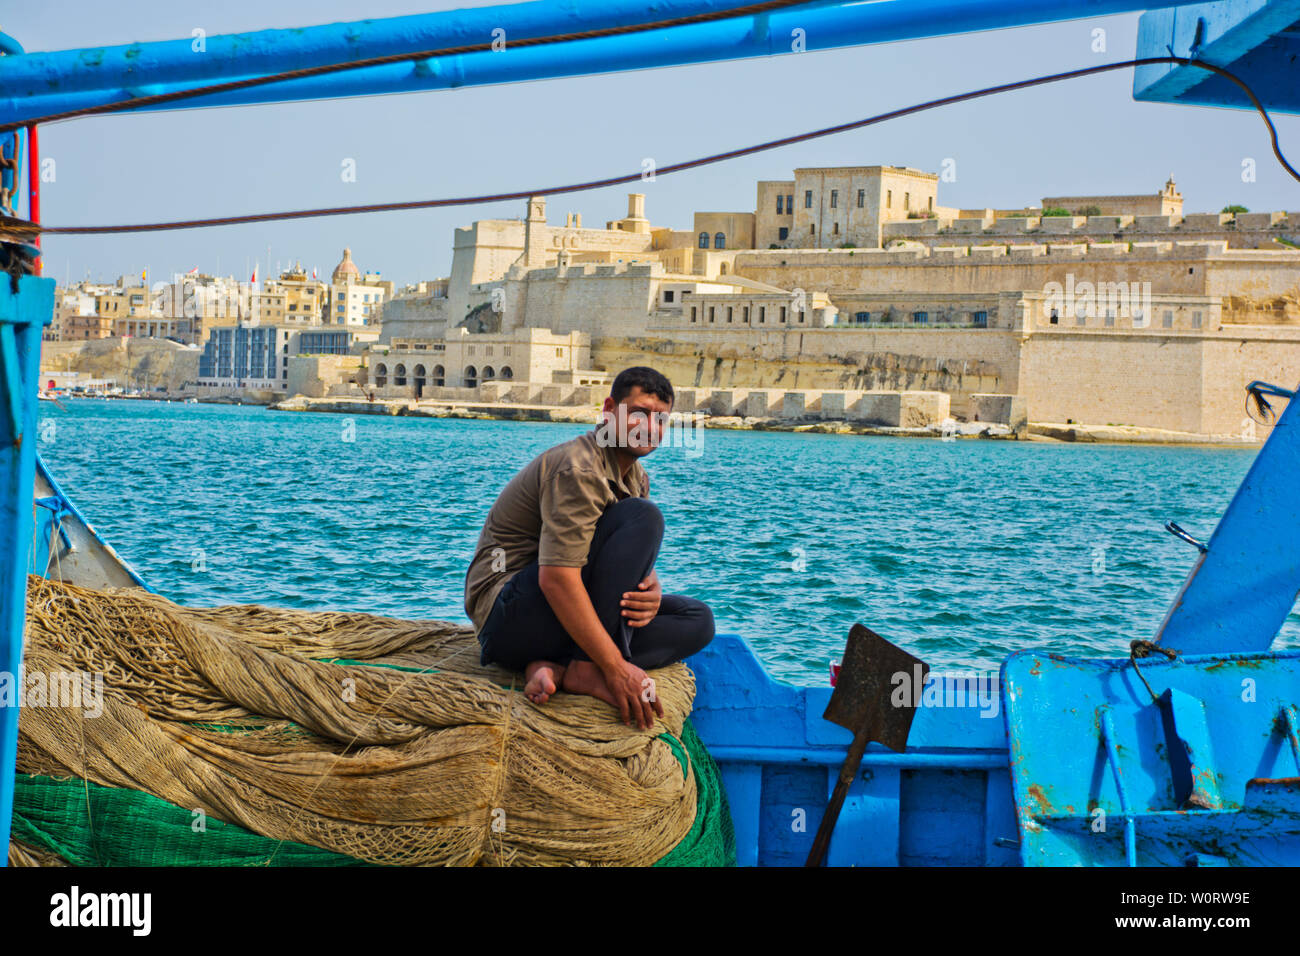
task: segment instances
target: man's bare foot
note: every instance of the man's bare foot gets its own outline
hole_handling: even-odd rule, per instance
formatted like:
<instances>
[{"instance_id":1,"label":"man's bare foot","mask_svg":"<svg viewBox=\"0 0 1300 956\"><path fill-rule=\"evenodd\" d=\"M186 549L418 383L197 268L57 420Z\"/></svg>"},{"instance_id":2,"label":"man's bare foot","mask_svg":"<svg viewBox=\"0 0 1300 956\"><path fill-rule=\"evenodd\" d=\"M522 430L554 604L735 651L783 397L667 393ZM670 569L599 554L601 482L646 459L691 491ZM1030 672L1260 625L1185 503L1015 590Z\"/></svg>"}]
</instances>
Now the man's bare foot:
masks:
<instances>
[{"instance_id":1,"label":"man's bare foot","mask_svg":"<svg viewBox=\"0 0 1300 956\"><path fill-rule=\"evenodd\" d=\"M552 662L540 660L529 664L525 670L526 682L524 693L535 704L544 704L556 691L565 678L567 667Z\"/></svg>"},{"instance_id":2,"label":"man's bare foot","mask_svg":"<svg viewBox=\"0 0 1300 956\"><path fill-rule=\"evenodd\" d=\"M569 693L582 694L595 697L617 707L617 703L600 670L592 661L574 660L564 670L562 681L563 690Z\"/></svg>"}]
</instances>

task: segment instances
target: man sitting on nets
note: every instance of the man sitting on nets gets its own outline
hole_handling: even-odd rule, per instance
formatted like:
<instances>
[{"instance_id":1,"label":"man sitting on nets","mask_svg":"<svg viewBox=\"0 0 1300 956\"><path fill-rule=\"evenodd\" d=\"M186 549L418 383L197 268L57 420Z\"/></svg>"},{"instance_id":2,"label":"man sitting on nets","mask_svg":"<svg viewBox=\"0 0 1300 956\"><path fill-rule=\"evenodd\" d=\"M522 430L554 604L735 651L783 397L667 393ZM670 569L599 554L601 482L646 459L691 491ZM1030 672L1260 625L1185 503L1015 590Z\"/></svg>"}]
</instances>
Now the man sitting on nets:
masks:
<instances>
[{"instance_id":1,"label":"man sitting on nets","mask_svg":"<svg viewBox=\"0 0 1300 956\"><path fill-rule=\"evenodd\" d=\"M486 518L465 582L465 607L482 646L481 661L525 671L527 697L540 705L558 690L594 696L618 708L624 722L647 730L664 711L645 672L683 659L705 647L715 635L712 612L701 600L662 592L653 567L661 545L665 519L648 497L650 480L639 460L659 445L675 397L669 380L655 369L634 366L619 373L604 404L601 425L536 457L507 483Z\"/></svg>"}]
</instances>

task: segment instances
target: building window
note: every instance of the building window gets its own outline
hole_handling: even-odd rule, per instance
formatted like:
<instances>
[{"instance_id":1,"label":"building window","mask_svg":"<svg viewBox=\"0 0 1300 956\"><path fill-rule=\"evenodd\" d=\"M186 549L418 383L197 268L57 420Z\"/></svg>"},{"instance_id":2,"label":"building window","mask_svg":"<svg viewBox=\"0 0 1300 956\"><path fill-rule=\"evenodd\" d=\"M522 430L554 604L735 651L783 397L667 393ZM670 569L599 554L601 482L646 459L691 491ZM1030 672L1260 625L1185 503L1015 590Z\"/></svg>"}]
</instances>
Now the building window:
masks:
<instances>
[{"instance_id":1,"label":"building window","mask_svg":"<svg viewBox=\"0 0 1300 956\"><path fill-rule=\"evenodd\" d=\"M1049 319L1049 323L1054 325L1059 324L1059 315L1057 309L1053 308L1050 313Z\"/></svg>"},{"instance_id":2,"label":"building window","mask_svg":"<svg viewBox=\"0 0 1300 956\"><path fill-rule=\"evenodd\" d=\"M839 235L839 222L834 222L833 225L833 235Z\"/></svg>"},{"instance_id":3,"label":"building window","mask_svg":"<svg viewBox=\"0 0 1300 956\"><path fill-rule=\"evenodd\" d=\"M759 323L765 323L765 319L766 307L760 307L759 312Z\"/></svg>"},{"instance_id":4,"label":"building window","mask_svg":"<svg viewBox=\"0 0 1300 956\"><path fill-rule=\"evenodd\" d=\"M802 324L805 320L805 312L801 310L798 314L798 322Z\"/></svg>"},{"instance_id":5,"label":"building window","mask_svg":"<svg viewBox=\"0 0 1300 956\"><path fill-rule=\"evenodd\" d=\"M929 211L933 211L933 197L927 197L927 208Z\"/></svg>"},{"instance_id":6,"label":"building window","mask_svg":"<svg viewBox=\"0 0 1300 956\"><path fill-rule=\"evenodd\" d=\"M742 314L742 321L746 324L748 324L750 319L750 306L744 306Z\"/></svg>"},{"instance_id":7,"label":"building window","mask_svg":"<svg viewBox=\"0 0 1300 956\"><path fill-rule=\"evenodd\" d=\"M977 327L987 327L988 321L988 315L987 311L976 311L972 313L972 323Z\"/></svg>"},{"instance_id":8,"label":"building window","mask_svg":"<svg viewBox=\"0 0 1300 956\"><path fill-rule=\"evenodd\" d=\"M503 366L499 373L499 377L504 380L509 380L513 379L513 370L508 366Z\"/></svg>"},{"instance_id":9,"label":"building window","mask_svg":"<svg viewBox=\"0 0 1300 956\"><path fill-rule=\"evenodd\" d=\"M782 306L780 310L780 322L785 324L787 317L787 307Z\"/></svg>"},{"instance_id":10,"label":"building window","mask_svg":"<svg viewBox=\"0 0 1300 956\"><path fill-rule=\"evenodd\" d=\"M706 232L700 232L698 239L699 248L705 249L709 248L709 234Z\"/></svg>"},{"instance_id":11,"label":"building window","mask_svg":"<svg viewBox=\"0 0 1300 956\"><path fill-rule=\"evenodd\" d=\"M776 208L776 212L779 216L784 214L784 195L780 193L777 197Z\"/></svg>"},{"instance_id":12,"label":"building window","mask_svg":"<svg viewBox=\"0 0 1300 956\"><path fill-rule=\"evenodd\" d=\"M495 369L491 366L484 366L481 377L484 382L492 380L495 378Z\"/></svg>"},{"instance_id":13,"label":"building window","mask_svg":"<svg viewBox=\"0 0 1300 956\"><path fill-rule=\"evenodd\" d=\"M861 311L854 314L854 323L864 324L870 321L870 312Z\"/></svg>"},{"instance_id":14,"label":"building window","mask_svg":"<svg viewBox=\"0 0 1300 956\"><path fill-rule=\"evenodd\" d=\"M886 208L892 208L892 190L887 190L886 195Z\"/></svg>"},{"instance_id":15,"label":"building window","mask_svg":"<svg viewBox=\"0 0 1300 956\"><path fill-rule=\"evenodd\" d=\"M476 387L478 383L477 370L475 366L471 365L465 368L464 373L464 381L465 387L471 388Z\"/></svg>"},{"instance_id":16,"label":"building window","mask_svg":"<svg viewBox=\"0 0 1300 956\"><path fill-rule=\"evenodd\" d=\"M928 324L928 312L924 311L917 311L913 313L913 320L915 324Z\"/></svg>"},{"instance_id":17,"label":"building window","mask_svg":"<svg viewBox=\"0 0 1300 956\"><path fill-rule=\"evenodd\" d=\"M786 215L793 215L794 206L793 203L793 194L786 194Z\"/></svg>"},{"instance_id":18,"label":"building window","mask_svg":"<svg viewBox=\"0 0 1300 956\"><path fill-rule=\"evenodd\" d=\"M857 192L857 208L864 208L865 200L865 190L860 188Z\"/></svg>"},{"instance_id":19,"label":"building window","mask_svg":"<svg viewBox=\"0 0 1300 956\"><path fill-rule=\"evenodd\" d=\"M381 388L385 386L387 379L387 368L385 364L381 363L375 367L375 386Z\"/></svg>"},{"instance_id":20,"label":"building window","mask_svg":"<svg viewBox=\"0 0 1300 956\"><path fill-rule=\"evenodd\" d=\"M810 224L810 235L815 235L815 224Z\"/></svg>"},{"instance_id":21,"label":"building window","mask_svg":"<svg viewBox=\"0 0 1300 956\"><path fill-rule=\"evenodd\" d=\"M805 190L805 208L812 208L812 198L813 194L811 190Z\"/></svg>"},{"instance_id":22,"label":"building window","mask_svg":"<svg viewBox=\"0 0 1300 956\"><path fill-rule=\"evenodd\" d=\"M1172 310L1166 310L1163 314L1163 328L1172 328L1173 324L1173 314Z\"/></svg>"},{"instance_id":23,"label":"building window","mask_svg":"<svg viewBox=\"0 0 1300 956\"><path fill-rule=\"evenodd\" d=\"M671 289L664 292L664 299L665 303L670 303L674 301L674 293Z\"/></svg>"},{"instance_id":24,"label":"building window","mask_svg":"<svg viewBox=\"0 0 1300 956\"><path fill-rule=\"evenodd\" d=\"M1201 328L1202 324L1202 311L1192 311L1192 328Z\"/></svg>"},{"instance_id":25,"label":"building window","mask_svg":"<svg viewBox=\"0 0 1300 956\"><path fill-rule=\"evenodd\" d=\"M711 306L709 308L709 322L714 324L715 320L715 307Z\"/></svg>"},{"instance_id":26,"label":"building window","mask_svg":"<svg viewBox=\"0 0 1300 956\"><path fill-rule=\"evenodd\" d=\"M733 320L733 307L727 307L727 322L732 324Z\"/></svg>"},{"instance_id":27,"label":"building window","mask_svg":"<svg viewBox=\"0 0 1300 956\"><path fill-rule=\"evenodd\" d=\"M394 371L394 384L400 387L404 386L408 383L406 382L407 370L404 364L398 364Z\"/></svg>"},{"instance_id":28,"label":"building window","mask_svg":"<svg viewBox=\"0 0 1300 956\"><path fill-rule=\"evenodd\" d=\"M725 237L723 233L717 232L714 238L714 249L725 249Z\"/></svg>"},{"instance_id":29,"label":"building window","mask_svg":"<svg viewBox=\"0 0 1300 956\"><path fill-rule=\"evenodd\" d=\"M1105 316L1105 327L1114 327L1116 316L1114 310L1110 310L1108 309Z\"/></svg>"},{"instance_id":30,"label":"building window","mask_svg":"<svg viewBox=\"0 0 1300 956\"><path fill-rule=\"evenodd\" d=\"M692 323L697 322L697 307L692 306L691 311L691 319Z\"/></svg>"},{"instance_id":31,"label":"building window","mask_svg":"<svg viewBox=\"0 0 1300 956\"><path fill-rule=\"evenodd\" d=\"M436 387L443 387L445 383L445 370L443 365L435 365L433 369L432 381L432 385Z\"/></svg>"},{"instance_id":32,"label":"building window","mask_svg":"<svg viewBox=\"0 0 1300 956\"><path fill-rule=\"evenodd\" d=\"M778 230L778 236L779 240L787 240L789 233L789 229L786 227L780 227Z\"/></svg>"},{"instance_id":33,"label":"building window","mask_svg":"<svg viewBox=\"0 0 1300 956\"><path fill-rule=\"evenodd\" d=\"M562 347L556 347L556 357L563 357L564 351Z\"/></svg>"},{"instance_id":34,"label":"building window","mask_svg":"<svg viewBox=\"0 0 1300 956\"><path fill-rule=\"evenodd\" d=\"M833 189L830 192L830 208L837 208L838 191L839 190Z\"/></svg>"},{"instance_id":35,"label":"building window","mask_svg":"<svg viewBox=\"0 0 1300 956\"><path fill-rule=\"evenodd\" d=\"M908 212L910 204L910 193L906 192L905 191L903 201L903 210Z\"/></svg>"}]
</instances>

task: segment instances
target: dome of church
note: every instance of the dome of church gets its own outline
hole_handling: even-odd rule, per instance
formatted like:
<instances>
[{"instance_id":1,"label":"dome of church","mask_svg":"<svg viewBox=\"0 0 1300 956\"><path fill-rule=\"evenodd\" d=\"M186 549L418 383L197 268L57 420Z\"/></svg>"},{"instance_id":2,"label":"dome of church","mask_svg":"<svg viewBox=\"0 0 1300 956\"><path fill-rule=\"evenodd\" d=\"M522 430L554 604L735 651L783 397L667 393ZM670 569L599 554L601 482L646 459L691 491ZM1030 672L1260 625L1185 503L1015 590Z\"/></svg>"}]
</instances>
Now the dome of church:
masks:
<instances>
[{"instance_id":1,"label":"dome of church","mask_svg":"<svg viewBox=\"0 0 1300 956\"><path fill-rule=\"evenodd\" d=\"M343 258L333 271L332 278L334 282L345 281L346 276L350 276L360 279L360 271L352 259L350 248L343 249Z\"/></svg>"}]
</instances>

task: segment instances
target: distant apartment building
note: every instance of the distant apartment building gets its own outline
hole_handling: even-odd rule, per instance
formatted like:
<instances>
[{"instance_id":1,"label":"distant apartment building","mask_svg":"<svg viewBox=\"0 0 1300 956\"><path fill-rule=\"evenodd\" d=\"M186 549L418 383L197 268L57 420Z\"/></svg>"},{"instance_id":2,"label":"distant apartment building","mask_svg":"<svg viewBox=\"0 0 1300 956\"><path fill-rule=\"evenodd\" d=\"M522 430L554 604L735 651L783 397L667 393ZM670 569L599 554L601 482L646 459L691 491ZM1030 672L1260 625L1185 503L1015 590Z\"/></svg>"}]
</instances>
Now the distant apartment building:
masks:
<instances>
[{"instance_id":1,"label":"distant apartment building","mask_svg":"<svg viewBox=\"0 0 1300 956\"><path fill-rule=\"evenodd\" d=\"M329 290L329 301L323 323L330 326L371 327L378 333L385 294L391 294L392 283L384 283L378 273L367 273L363 275L352 259L350 248L344 248L342 259L332 272Z\"/></svg>"},{"instance_id":2,"label":"distant apartment building","mask_svg":"<svg viewBox=\"0 0 1300 956\"><path fill-rule=\"evenodd\" d=\"M325 282L308 277L300 262L295 266L282 272L278 279L268 281L262 294L264 298L263 306L267 310L266 321L288 324L309 325L319 325L325 321L325 313L329 298L329 287Z\"/></svg>"},{"instance_id":3,"label":"distant apartment building","mask_svg":"<svg viewBox=\"0 0 1300 956\"><path fill-rule=\"evenodd\" d=\"M57 290L55 311L52 323L43 331L43 339L47 341L67 341L97 339L111 336L112 330L111 320L101 319L96 308L97 291L106 291L105 287L97 287L80 284L75 287Z\"/></svg>"}]
</instances>

